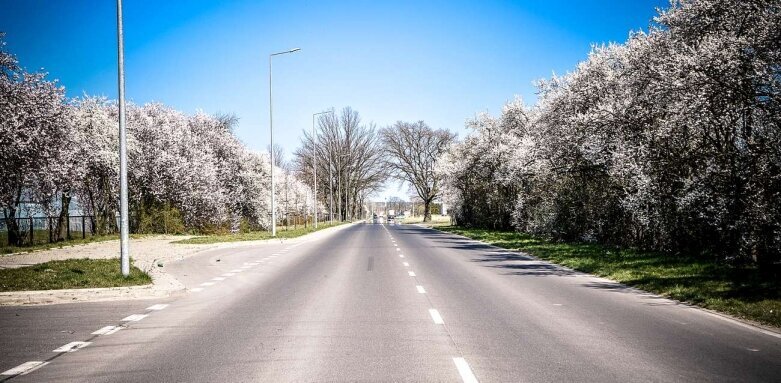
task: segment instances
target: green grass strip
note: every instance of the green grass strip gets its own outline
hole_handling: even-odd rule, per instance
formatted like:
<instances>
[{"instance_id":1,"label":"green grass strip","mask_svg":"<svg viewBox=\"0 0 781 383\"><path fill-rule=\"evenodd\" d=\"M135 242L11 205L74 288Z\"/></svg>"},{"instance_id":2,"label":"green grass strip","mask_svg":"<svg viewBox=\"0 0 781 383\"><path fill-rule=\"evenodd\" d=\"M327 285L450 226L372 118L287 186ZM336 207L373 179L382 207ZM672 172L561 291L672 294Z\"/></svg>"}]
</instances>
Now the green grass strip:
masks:
<instances>
[{"instance_id":1,"label":"green grass strip","mask_svg":"<svg viewBox=\"0 0 781 383\"><path fill-rule=\"evenodd\" d=\"M150 276L133 265L128 278L122 277L120 270L120 261L116 259L88 259L84 258L52 261L26 267L5 269L0 269L0 292L63 289L94 288L129 286L151 284L152 280Z\"/></svg>"},{"instance_id":2,"label":"green grass strip","mask_svg":"<svg viewBox=\"0 0 781 383\"><path fill-rule=\"evenodd\" d=\"M270 231L252 231L254 232L221 234L205 236L200 236L172 242L176 244L208 244L230 242L264 240L272 239ZM300 226L296 228L283 226L277 227L276 238L293 238L343 224L338 222L331 224L327 222L318 223L318 228L314 229L311 225L306 228Z\"/></svg>"},{"instance_id":3,"label":"green grass strip","mask_svg":"<svg viewBox=\"0 0 781 383\"><path fill-rule=\"evenodd\" d=\"M447 226L439 226L438 230L457 234L504 248L525 252L539 258L580 271L603 277L650 292L756 322L781 328L781 283L775 275L761 273L758 269L750 267L739 268L699 258L619 248L591 243L563 243L550 241L523 233Z\"/></svg>"}]
</instances>

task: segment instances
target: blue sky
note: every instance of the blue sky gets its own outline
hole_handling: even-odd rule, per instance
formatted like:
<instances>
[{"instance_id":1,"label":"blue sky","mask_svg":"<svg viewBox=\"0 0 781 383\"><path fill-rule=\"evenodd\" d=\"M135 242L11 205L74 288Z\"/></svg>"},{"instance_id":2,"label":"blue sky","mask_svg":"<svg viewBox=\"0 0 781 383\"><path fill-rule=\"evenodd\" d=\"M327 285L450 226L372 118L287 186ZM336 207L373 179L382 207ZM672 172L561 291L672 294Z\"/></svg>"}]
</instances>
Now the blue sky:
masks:
<instances>
[{"instance_id":1,"label":"blue sky","mask_svg":"<svg viewBox=\"0 0 781 383\"><path fill-rule=\"evenodd\" d=\"M268 146L268 53L299 47L301 52L274 58L274 112L275 141L291 153L299 143L302 129L311 129L312 113L330 108L350 106L360 112L364 121L386 126L398 120L424 120L432 127L449 129L465 136L464 122L479 112L498 113L503 104L517 95L534 102L534 80L570 70L589 53L591 43L624 42L630 30L647 29L656 7L667 7L667 0L501 1L336 1L332 2L180 0L162 1L124 0L127 98L137 103L157 101L189 113L201 109L208 113L225 112L239 116L238 137L252 149L261 150ZM0 0L0 31L5 31L8 47L29 71L43 69L65 86L70 96L89 94L116 98L116 17L115 0ZM405 195L394 186L383 195Z\"/></svg>"}]
</instances>

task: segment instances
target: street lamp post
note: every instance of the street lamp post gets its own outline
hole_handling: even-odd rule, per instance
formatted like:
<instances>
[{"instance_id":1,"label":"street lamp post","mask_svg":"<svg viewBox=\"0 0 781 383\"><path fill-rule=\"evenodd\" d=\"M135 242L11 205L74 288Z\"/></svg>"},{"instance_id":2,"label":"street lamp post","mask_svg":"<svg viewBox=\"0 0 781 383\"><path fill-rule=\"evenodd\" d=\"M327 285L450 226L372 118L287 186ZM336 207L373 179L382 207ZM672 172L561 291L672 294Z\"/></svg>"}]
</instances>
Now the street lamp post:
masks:
<instances>
[{"instance_id":1,"label":"street lamp post","mask_svg":"<svg viewBox=\"0 0 781 383\"><path fill-rule=\"evenodd\" d=\"M276 220L275 197L275 190L274 167L275 165L273 139L273 103L272 80L272 60L273 56L296 52L301 50L299 48L295 48L290 50L281 52L273 53L269 55L269 108L270 130L270 150L271 172L271 204L272 218L271 216L272 224L272 237L276 237Z\"/></svg>"},{"instance_id":2,"label":"street lamp post","mask_svg":"<svg viewBox=\"0 0 781 383\"><path fill-rule=\"evenodd\" d=\"M316 230L318 226L317 215L317 182L316 149L317 137L315 127L315 116L328 113L333 113L333 111L324 111L322 112L314 113L313 115L312 134L313 150L312 154L313 158L313 180L314 210L314 227Z\"/></svg>"},{"instance_id":3,"label":"street lamp post","mask_svg":"<svg viewBox=\"0 0 781 383\"><path fill-rule=\"evenodd\" d=\"M120 188L120 244L121 272L124 277L128 277L130 272L129 257L129 234L128 201L127 164L126 141L125 114L125 95L124 72L124 56L123 35L122 12L122 0L117 0L117 27L118 49L118 106L119 110L118 114L119 124Z\"/></svg>"}]
</instances>

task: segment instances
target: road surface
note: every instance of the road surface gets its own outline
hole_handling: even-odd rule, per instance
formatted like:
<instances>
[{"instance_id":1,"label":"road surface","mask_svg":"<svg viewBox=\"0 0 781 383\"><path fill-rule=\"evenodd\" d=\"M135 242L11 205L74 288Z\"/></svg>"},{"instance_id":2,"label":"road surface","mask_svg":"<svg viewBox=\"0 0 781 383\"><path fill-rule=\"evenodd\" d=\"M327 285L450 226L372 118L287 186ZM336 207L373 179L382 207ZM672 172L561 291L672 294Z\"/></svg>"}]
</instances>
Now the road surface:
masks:
<instances>
[{"instance_id":1,"label":"road surface","mask_svg":"<svg viewBox=\"0 0 781 383\"><path fill-rule=\"evenodd\" d=\"M0 381L21 382L319 382L365 381L390 382L551 382L574 381L611 382L781 382L781 339L778 335L588 275L581 274L449 234L410 225L357 224L326 236L298 243L209 251L165 267L190 289L182 296L158 300L0 308L0 372Z\"/></svg>"}]
</instances>

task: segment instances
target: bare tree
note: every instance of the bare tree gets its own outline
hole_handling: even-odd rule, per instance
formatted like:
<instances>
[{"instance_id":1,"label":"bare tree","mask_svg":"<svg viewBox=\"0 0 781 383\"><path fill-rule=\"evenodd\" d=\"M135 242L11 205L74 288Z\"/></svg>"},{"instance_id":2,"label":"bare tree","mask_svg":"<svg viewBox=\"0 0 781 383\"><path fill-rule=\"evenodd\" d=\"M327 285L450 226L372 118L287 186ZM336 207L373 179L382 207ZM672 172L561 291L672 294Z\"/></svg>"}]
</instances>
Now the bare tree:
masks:
<instances>
[{"instance_id":1,"label":"bare tree","mask_svg":"<svg viewBox=\"0 0 781 383\"><path fill-rule=\"evenodd\" d=\"M382 158L380 144L374 124L362 125L359 113L346 106L339 115L334 113L321 115L318 120L318 132L314 140L310 132L305 130L301 145L294 154L294 166L302 179L312 180L312 156L317 155L318 194L317 199L329 205L329 210L336 212L342 220L360 215L367 196L379 190L387 177L385 163Z\"/></svg>"},{"instance_id":2,"label":"bare tree","mask_svg":"<svg viewBox=\"0 0 781 383\"><path fill-rule=\"evenodd\" d=\"M439 156L456 137L453 133L443 129L432 129L424 122L408 123L399 121L392 126L382 129L380 133L384 148L390 154L386 160L391 176L408 183L413 186L424 205L424 222L429 222L431 218L431 203L439 194L439 179L434 171L434 167Z\"/></svg>"}]
</instances>

